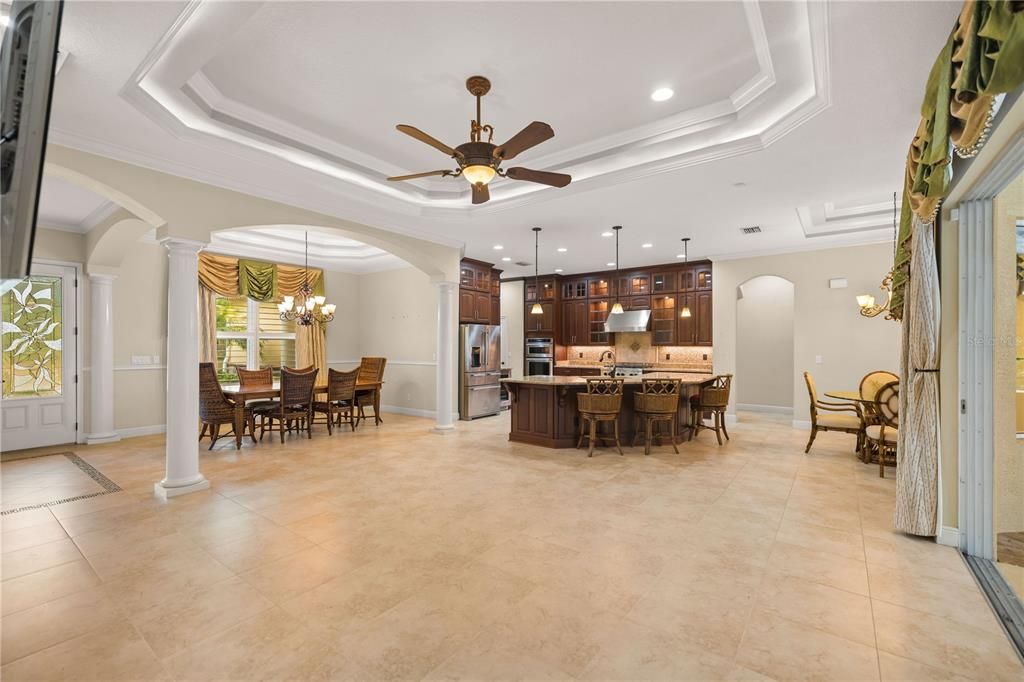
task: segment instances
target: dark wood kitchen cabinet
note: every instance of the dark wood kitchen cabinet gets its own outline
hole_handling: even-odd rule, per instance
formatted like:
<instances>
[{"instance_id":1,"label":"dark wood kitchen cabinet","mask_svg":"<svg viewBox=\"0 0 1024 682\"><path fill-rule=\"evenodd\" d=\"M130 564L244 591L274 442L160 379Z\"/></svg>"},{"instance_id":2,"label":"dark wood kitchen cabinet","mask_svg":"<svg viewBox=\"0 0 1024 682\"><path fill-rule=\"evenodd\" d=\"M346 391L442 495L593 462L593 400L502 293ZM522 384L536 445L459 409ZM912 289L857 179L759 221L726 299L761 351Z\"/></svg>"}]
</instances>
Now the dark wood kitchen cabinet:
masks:
<instances>
[{"instance_id":1,"label":"dark wood kitchen cabinet","mask_svg":"<svg viewBox=\"0 0 1024 682\"><path fill-rule=\"evenodd\" d=\"M532 314L533 303L528 303L525 308L524 332L527 336L536 337L549 337L554 338L555 334L555 302L540 302L542 314Z\"/></svg>"},{"instance_id":2,"label":"dark wood kitchen cabinet","mask_svg":"<svg viewBox=\"0 0 1024 682\"><path fill-rule=\"evenodd\" d=\"M460 265L459 314L460 324L500 324L500 270L495 269L491 264L471 259L463 259Z\"/></svg>"},{"instance_id":3,"label":"dark wood kitchen cabinet","mask_svg":"<svg viewBox=\"0 0 1024 682\"><path fill-rule=\"evenodd\" d=\"M712 330L713 316L712 291L700 291L694 295L696 302L695 316L696 314L696 322L695 345L702 346L713 346L713 335ZM710 271L707 278L710 283Z\"/></svg>"},{"instance_id":4,"label":"dark wood kitchen cabinet","mask_svg":"<svg viewBox=\"0 0 1024 682\"><path fill-rule=\"evenodd\" d=\"M712 324L713 320L712 291L699 291L692 293L680 293L678 297L679 313L681 314L684 308L689 308L690 317L678 317L676 344L684 346L713 346Z\"/></svg>"},{"instance_id":5,"label":"dark wood kitchen cabinet","mask_svg":"<svg viewBox=\"0 0 1024 682\"><path fill-rule=\"evenodd\" d=\"M690 346L695 344L696 334L696 309L695 294L689 293L680 293L677 298L677 308L676 312L677 320L676 343L682 346ZM683 311L687 309L690 311L690 315L685 317L682 316Z\"/></svg>"},{"instance_id":6,"label":"dark wood kitchen cabinet","mask_svg":"<svg viewBox=\"0 0 1024 682\"><path fill-rule=\"evenodd\" d=\"M576 300L562 301L562 333L560 341L562 345L589 345L588 304L585 300Z\"/></svg>"}]
</instances>

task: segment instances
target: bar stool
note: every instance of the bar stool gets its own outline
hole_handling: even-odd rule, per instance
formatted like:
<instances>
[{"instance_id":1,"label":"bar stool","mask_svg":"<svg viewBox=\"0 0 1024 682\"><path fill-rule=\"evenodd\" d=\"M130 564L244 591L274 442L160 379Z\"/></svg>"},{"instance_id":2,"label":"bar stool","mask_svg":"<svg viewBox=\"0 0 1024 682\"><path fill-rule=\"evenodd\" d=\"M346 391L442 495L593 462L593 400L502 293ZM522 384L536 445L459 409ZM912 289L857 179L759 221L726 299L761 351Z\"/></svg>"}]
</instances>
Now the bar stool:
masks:
<instances>
[{"instance_id":1,"label":"bar stool","mask_svg":"<svg viewBox=\"0 0 1024 682\"><path fill-rule=\"evenodd\" d=\"M668 421L671 441L675 453L680 453L676 444L676 430L680 391L680 381L673 379L643 379L640 392L634 394L634 409L636 417L633 443L634 447L640 434L640 421L644 423L645 455L650 455L653 427L656 423ZM658 434L659 442L662 434Z\"/></svg>"},{"instance_id":2,"label":"bar stool","mask_svg":"<svg viewBox=\"0 0 1024 682\"><path fill-rule=\"evenodd\" d=\"M716 434L719 446L723 444L722 433L728 441L729 437L725 424L725 416L730 394L732 374L716 376L713 381L701 388L699 395L691 397L691 426L693 437L697 436L702 429L713 430ZM705 425L703 416L705 412L712 412L713 426Z\"/></svg>"},{"instance_id":3,"label":"bar stool","mask_svg":"<svg viewBox=\"0 0 1024 682\"><path fill-rule=\"evenodd\" d=\"M594 442L599 437L597 427L600 422L612 422L614 426L614 435L615 443L620 455L624 455L619 439L618 419L622 404L624 380L605 377L587 378L587 392L578 394L578 411L580 419L580 435L576 448L581 448L585 435L589 440L588 458L593 456ZM586 426L589 421L589 434Z\"/></svg>"}]
</instances>

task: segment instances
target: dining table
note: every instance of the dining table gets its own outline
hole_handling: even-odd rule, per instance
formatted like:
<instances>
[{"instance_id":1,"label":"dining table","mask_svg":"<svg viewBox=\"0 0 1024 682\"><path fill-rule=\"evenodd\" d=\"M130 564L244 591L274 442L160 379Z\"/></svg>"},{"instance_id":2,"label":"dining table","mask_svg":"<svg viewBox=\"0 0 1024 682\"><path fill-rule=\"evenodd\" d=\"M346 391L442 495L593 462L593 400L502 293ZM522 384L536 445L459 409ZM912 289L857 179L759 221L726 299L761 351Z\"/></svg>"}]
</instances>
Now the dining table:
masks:
<instances>
[{"instance_id":1,"label":"dining table","mask_svg":"<svg viewBox=\"0 0 1024 682\"><path fill-rule=\"evenodd\" d=\"M243 389L240 384L222 384L221 389L224 396L234 404L234 422L233 426L236 443L236 448L240 448L245 429L245 404L250 400L280 398L281 392L279 380L268 384L247 386ZM356 380L355 391L372 391L374 411L375 425L379 425L382 421L380 417L380 398L383 381L372 381ZM328 388L326 383L318 384L314 388L314 395L327 394Z\"/></svg>"},{"instance_id":2,"label":"dining table","mask_svg":"<svg viewBox=\"0 0 1024 682\"><path fill-rule=\"evenodd\" d=\"M867 409L867 405L872 404L876 402L873 398L862 396L859 390L834 390L823 393L827 397L836 400L853 403L861 405L862 410ZM872 459L871 454L865 446L858 448L858 458L865 463L871 463ZM862 416L862 425L864 422L864 417Z\"/></svg>"}]
</instances>

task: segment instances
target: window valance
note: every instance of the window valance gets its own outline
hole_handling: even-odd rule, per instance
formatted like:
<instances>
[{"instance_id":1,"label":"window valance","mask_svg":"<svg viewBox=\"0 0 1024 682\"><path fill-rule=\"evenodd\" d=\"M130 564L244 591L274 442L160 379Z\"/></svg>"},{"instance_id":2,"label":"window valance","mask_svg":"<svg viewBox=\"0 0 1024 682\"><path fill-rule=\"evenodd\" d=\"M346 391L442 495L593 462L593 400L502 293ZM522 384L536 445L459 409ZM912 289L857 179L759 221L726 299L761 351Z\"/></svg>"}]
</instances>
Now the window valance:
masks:
<instances>
[{"instance_id":1,"label":"window valance","mask_svg":"<svg viewBox=\"0 0 1024 682\"><path fill-rule=\"evenodd\" d=\"M298 296L307 272L302 266L285 265L202 252L199 255L199 282L205 287L224 296L234 296L243 295L256 301L272 301L284 296ZM310 268L308 272L309 284L317 295L324 294L323 270Z\"/></svg>"},{"instance_id":2,"label":"window valance","mask_svg":"<svg viewBox=\"0 0 1024 682\"><path fill-rule=\"evenodd\" d=\"M949 188L952 152L963 158L976 155L986 141L998 95L1015 90L1024 83L1024 2L1009 2L994 0L968 0L964 5L946 44L939 54L930 72L921 109L921 119L907 155L904 191L893 276L893 293L890 309L895 320L902 319L904 294L908 278L914 217L924 224L931 224Z\"/></svg>"}]
</instances>

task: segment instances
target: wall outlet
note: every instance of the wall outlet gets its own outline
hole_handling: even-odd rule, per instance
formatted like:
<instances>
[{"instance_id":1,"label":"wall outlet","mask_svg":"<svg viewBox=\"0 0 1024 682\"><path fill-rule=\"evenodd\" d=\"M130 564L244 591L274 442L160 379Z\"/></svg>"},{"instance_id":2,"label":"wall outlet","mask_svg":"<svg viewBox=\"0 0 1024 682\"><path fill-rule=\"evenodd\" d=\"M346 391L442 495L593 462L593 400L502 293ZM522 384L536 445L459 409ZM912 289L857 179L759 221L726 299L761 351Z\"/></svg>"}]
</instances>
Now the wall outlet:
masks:
<instances>
[{"instance_id":1,"label":"wall outlet","mask_svg":"<svg viewBox=\"0 0 1024 682\"><path fill-rule=\"evenodd\" d=\"M671 353L666 353L665 355L665 359L668 360L672 359L671 358Z\"/></svg>"},{"instance_id":2,"label":"wall outlet","mask_svg":"<svg viewBox=\"0 0 1024 682\"><path fill-rule=\"evenodd\" d=\"M708 361L708 356L705 352L702 356L702 359L706 361L707 359Z\"/></svg>"},{"instance_id":3,"label":"wall outlet","mask_svg":"<svg viewBox=\"0 0 1024 682\"><path fill-rule=\"evenodd\" d=\"M578 355L578 357L582 359L584 355L582 352L579 352Z\"/></svg>"},{"instance_id":4,"label":"wall outlet","mask_svg":"<svg viewBox=\"0 0 1024 682\"><path fill-rule=\"evenodd\" d=\"M819 355L815 355L815 363L818 364L823 364L823 356Z\"/></svg>"}]
</instances>

